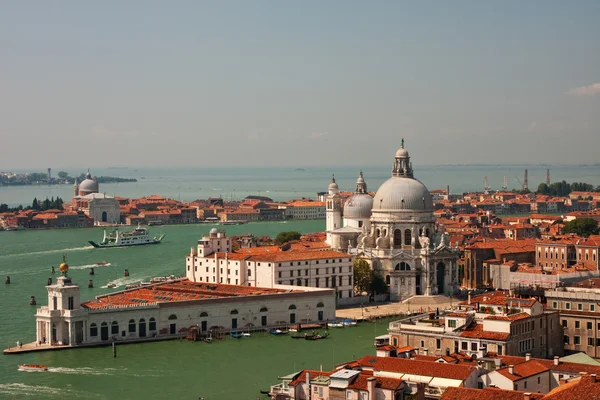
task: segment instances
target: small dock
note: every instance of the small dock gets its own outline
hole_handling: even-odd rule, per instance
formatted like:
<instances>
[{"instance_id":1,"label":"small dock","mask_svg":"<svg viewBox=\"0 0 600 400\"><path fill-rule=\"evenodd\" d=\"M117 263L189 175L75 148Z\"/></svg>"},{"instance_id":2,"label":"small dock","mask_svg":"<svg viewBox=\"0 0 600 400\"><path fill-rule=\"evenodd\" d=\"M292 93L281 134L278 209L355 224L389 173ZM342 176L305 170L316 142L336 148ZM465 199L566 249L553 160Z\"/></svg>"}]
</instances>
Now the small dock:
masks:
<instances>
[{"instance_id":1,"label":"small dock","mask_svg":"<svg viewBox=\"0 0 600 400\"><path fill-rule=\"evenodd\" d=\"M400 317L413 313L435 312L438 308L440 311L451 308L452 304L456 305L460 301L444 296L414 296L401 302L378 304L369 303L360 307L346 308L336 310L336 319L350 319L358 321L370 321L387 318Z\"/></svg>"}]
</instances>

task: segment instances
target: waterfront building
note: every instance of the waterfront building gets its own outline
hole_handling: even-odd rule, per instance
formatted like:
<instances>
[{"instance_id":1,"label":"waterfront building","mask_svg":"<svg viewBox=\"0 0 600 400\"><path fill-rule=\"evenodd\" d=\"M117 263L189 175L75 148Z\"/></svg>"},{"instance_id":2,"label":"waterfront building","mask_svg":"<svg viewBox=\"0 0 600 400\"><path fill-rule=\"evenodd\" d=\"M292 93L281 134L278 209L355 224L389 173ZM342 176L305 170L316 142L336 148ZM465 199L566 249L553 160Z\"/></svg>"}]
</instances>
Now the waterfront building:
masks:
<instances>
[{"instance_id":1,"label":"waterfront building","mask_svg":"<svg viewBox=\"0 0 600 400\"><path fill-rule=\"evenodd\" d=\"M190 281L242 285L272 288L278 285L324 288L334 288L338 302L347 303L353 296L353 256L332 250L317 243L309 242L305 244L286 244L282 246L266 246L246 248L233 251L231 238L225 232L213 228L208 235L199 240L196 249L192 248L186 259L186 276Z\"/></svg>"},{"instance_id":2,"label":"waterfront building","mask_svg":"<svg viewBox=\"0 0 600 400\"><path fill-rule=\"evenodd\" d=\"M565 287L559 287L545 291L548 310L559 311L560 321L564 331L563 341L565 350L583 352L594 358L600 358L600 278L593 278L583 280Z\"/></svg>"},{"instance_id":3,"label":"waterfront building","mask_svg":"<svg viewBox=\"0 0 600 400\"><path fill-rule=\"evenodd\" d=\"M99 185L97 181L93 179L88 169L85 180L78 184L76 179L74 186L74 196L72 200L72 209L76 211L82 211L97 223L108 223L113 224L120 223L120 206L118 201L113 197L99 193Z\"/></svg>"},{"instance_id":4,"label":"waterfront building","mask_svg":"<svg viewBox=\"0 0 600 400\"><path fill-rule=\"evenodd\" d=\"M338 186L334 179L331 183L326 198L327 208L327 225L328 241L334 249L347 251L351 254L364 259L384 278L390 289L390 298L394 301L415 295L432 295L452 292L458 288L458 249L450 247L449 237L442 226L438 226L435 221L433 201L428 189L414 176L409 154L402 141L402 147L396 151L391 177L379 187L374 198L369 200L362 174L358 178L356 191L347 201L342 209Z\"/></svg>"},{"instance_id":5,"label":"waterfront building","mask_svg":"<svg viewBox=\"0 0 600 400\"><path fill-rule=\"evenodd\" d=\"M279 326L301 322L322 321L335 318L335 292L331 289L304 288L284 286L265 288L194 282L185 279L156 284L99 296L90 301L80 302L80 288L65 275L58 278L56 284L47 286L49 305L40 307L36 314L36 336L37 346L76 346L126 341L150 340L181 336L187 333L191 327L198 327L204 334L210 330L222 332ZM61 271L68 269L63 263Z\"/></svg>"},{"instance_id":6,"label":"waterfront building","mask_svg":"<svg viewBox=\"0 0 600 400\"><path fill-rule=\"evenodd\" d=\"M421 353L431 355L442 356L460 352L480 357L489 352L501 355L522 355L530 353L537 357L550 357L563 354L562 340L563 332L557 311L545 311L543 305L535 299L522 299L513 297L504 292L498 291L474 297L469 301L460 303L460 310L431 318L426 315L412 316L389 324L390 343L394 346L411 346L421 349Z\"/></svg>"},{"instance_id":7,"label":"waterfront building","mask_svg":"<svg viewBox=\"0 0 600 400\"><path fill-rule=\"evenodd\" d=\"M310 219L322 219L326 217L325 208L325 202L313 201L301 200L303 201L293 201L279 205L279 209L285 210L285 217L288 219L299 219L303 220Z\"/></svg>"}]
</instances>

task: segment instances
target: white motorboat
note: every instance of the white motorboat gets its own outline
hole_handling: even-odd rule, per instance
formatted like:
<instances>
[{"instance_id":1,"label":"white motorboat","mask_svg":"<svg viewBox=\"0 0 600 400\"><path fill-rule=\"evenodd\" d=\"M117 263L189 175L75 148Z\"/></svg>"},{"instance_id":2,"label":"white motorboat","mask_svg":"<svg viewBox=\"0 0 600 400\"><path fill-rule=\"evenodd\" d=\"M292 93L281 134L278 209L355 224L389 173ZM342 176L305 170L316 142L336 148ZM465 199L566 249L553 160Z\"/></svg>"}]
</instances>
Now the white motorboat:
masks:
<instances>
[{"instance_id":1,"label":"white motorboat","mask_svg":"<svg viewBox=\"0 0 600 400\"><path fill-rule=\"evenodd\" d=\"M342 328L344 327L343 323L336 321L326 324L330 328Z\"/></svg>"},{"instance_id":2,"label":"white motorboat","mask_svg":"<svg viewBox=\"0 0 600 400\"><path fill-rule=\"evenodd\" d=\"M96 248L120 247L155 244L161 243L165 236L164 234L158 237L150 237L148 230L139 225L134 231L127 231L121 232L117 229L109 233L105 231L103 239L99 244L93 241L89 241L90 244Z\"/></svg>"}]
</instances>

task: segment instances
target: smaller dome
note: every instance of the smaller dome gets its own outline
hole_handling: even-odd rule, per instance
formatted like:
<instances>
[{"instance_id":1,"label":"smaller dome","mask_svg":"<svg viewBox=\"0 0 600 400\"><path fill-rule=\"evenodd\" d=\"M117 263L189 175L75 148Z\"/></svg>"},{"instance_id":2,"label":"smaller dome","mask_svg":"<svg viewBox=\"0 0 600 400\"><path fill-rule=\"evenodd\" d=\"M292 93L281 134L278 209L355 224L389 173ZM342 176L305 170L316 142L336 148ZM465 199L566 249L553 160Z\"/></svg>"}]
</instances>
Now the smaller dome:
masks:
<instances>
[{"instance_id":1,"label":"smaller dome","mask_svg":"<svg viewBox=\"0 0 600 400\"><path fill-rule=\"evenodd\" d=\"M67 263L64 262L60 264L59 269L61 273L66 273L68 271L69 267Z\"/></svg>"},{"instance_id":2,"label":"smaller dome","mask_svg":"<svg viewBox=\"0 0 600 400\"><path fill-rule=\"evenodd\" d=\"M218 232L217 228L212 228L209 233L211 235L216 235Z\"/></svg>"},{"instance_id":3,"label":"smaller dome","mask_svg":"<svg viewBox=\"0 0 600 400\"><path fill-rule=\"evenodd\" d=\"M328 190L330 194L334 194L339 193L339 187L335 180L335 177L332 177L332 180L328 187Z\"/></svg>"},{"instance_id":4,"label":"smaller dome","mask_svg":"<svg viewBox=\"0 0 600 400\"><path fill-rule=\"evenodd\" d=\"M396 158L409 158L409 154L407 150L402 147L403 148L398 149L396 153Z\"/></svg>"},{"instance_id":5,"label":"smaller dome","mask_svg":"<svg viewBox=\"0 0 600 400\"><path fill-rule=\"evenodd\" d=\"M343 213L344 218L353 219L361 219L370 218L371 216L373 204L373 198L368 194L354 194L348 198L345 203Z\"/></svg>"}]
</instances>

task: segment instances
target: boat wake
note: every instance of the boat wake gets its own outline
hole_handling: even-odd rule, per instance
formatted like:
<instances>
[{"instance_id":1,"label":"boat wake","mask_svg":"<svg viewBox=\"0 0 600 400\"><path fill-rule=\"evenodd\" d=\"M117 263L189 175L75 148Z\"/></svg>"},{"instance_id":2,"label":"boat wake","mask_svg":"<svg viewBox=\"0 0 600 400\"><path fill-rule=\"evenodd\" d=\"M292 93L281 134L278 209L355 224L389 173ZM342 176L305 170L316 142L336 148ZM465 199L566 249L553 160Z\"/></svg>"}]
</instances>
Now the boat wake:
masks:
<instances>
[{"instance_id":1,"label":"boat wake","mask_svg":"<svg viewBox=\"0 0 600 400\"><path fill-rule=\"evenodd\" d=\"M70 266L69 269L74 270L82 270L86 269L95 268L107 267L112 265L111 263L108 263L100 265L96 264L93 264L77 266Z\"/></svg>"},{"instance_id":2,"label":"boat wake","mask_svg":"<svg viewBox=\"0 0 600 400\"><path fill-rule=\"evenodd\" d=\"M98 368L82 367L78 368L58 367L48 367L48 372L67 374L84 375L114 375L121 374L127 369L105 368Z\"/></svg>"},{"instance_id":3,"label":"boat wake","mask_svg":"<svg viewBox=\"0 0 600 400\"><path fill-rule=\"evenodd\" d=\"M131 277L125 277L110 281L105 285L101 286L102 289L111 288L117 289L128 284L135 283L149 279L151 277L133 277L129 276Z\"/></svg>"},{"instance_id":4,"label":"boat wake","mask_svg":"<svg viewBox=\"0 0 600 400\"><path fill-rule=\"evenodd\" d=\"M58 398L63 398L67 395L75 396L79 397L80 395L85 394L87 398L91 393L81 392L64 388L59 388L37 385L29 385L21 383L8 383L4 384L0 384L0 397L17 397L30 396L34 398L49 398L49 396L55 396Z\"/></svg>"},{"instance_id":5,"label":"boat wake","mask_svg":"<svg viewBox=\"0 0 600 400\"><path fill-rule=\"evenodd\" d=\"M4 255L0 256L0 258L3 257L25 256L34 255L48 254L59 253L65 253L77 251L84 251L93 249L94 247L90 245L90 246L77 247L75 248L57 249L41 251L32 252L24 253L17 253Z\"/></svg>"}]
</instances>

